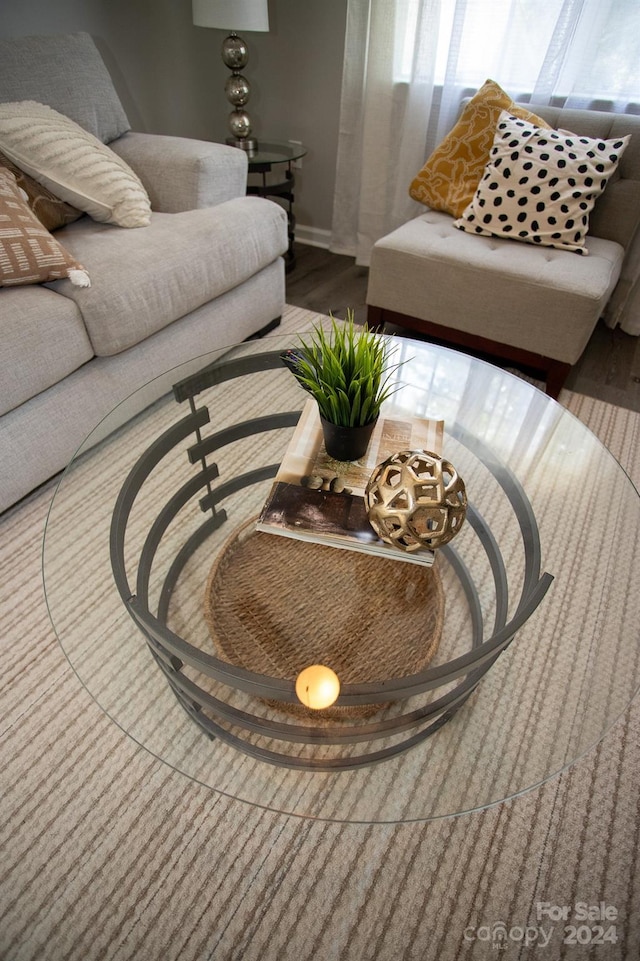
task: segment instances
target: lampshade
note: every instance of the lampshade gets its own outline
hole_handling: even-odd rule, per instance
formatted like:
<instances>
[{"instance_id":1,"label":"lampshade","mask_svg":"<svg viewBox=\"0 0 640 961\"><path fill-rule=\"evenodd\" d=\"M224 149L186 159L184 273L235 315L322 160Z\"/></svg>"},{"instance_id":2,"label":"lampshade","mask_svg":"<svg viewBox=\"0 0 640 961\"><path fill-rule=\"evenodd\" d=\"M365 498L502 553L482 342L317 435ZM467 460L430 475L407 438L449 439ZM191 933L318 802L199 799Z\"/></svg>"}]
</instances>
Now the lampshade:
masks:
<instances>
[{"instance_id":1,"label":"lampshade","mask_svg":"<svg viewBox=\"0 0 640 961\"><path fill-rule=\"evenodd\" d=\"M245 31L268 32L269 28L268 11L268 0L192 0L193 23L197 26L224 29L236 32Z\"/></svg>"}]
</instances>

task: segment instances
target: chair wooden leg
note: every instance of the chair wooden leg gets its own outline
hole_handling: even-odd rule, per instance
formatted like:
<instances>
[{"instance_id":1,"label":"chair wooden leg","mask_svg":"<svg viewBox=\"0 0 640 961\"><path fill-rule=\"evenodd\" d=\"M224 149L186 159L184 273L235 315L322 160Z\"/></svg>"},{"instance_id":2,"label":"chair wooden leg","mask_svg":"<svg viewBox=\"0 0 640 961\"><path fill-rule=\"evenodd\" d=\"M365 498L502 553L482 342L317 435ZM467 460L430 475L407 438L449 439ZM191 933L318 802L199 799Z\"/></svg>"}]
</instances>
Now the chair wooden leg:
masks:
<instances>
[{"instance_id":1,"label":"chair wooden leg","mask_svg":"<svg viewBox=\"0 0 640 961\"><path fill-rule=\"evenodd\" d=\"M553 361L549 366L546 372L546 378L545 393L557 401L560 392L571 369L571 365L558 361Z\"/></svg>"},{"instance_id":2,"label":"chair wooden leg","mask_svg":"<svg viewBox=\"0 0 640 961\"><path fill-rule=\"evenodd\" d=\"M384 326L383 309L377 306L367 305L367 327L374 332L382 333Z\"/></svg>"}]
</instances>

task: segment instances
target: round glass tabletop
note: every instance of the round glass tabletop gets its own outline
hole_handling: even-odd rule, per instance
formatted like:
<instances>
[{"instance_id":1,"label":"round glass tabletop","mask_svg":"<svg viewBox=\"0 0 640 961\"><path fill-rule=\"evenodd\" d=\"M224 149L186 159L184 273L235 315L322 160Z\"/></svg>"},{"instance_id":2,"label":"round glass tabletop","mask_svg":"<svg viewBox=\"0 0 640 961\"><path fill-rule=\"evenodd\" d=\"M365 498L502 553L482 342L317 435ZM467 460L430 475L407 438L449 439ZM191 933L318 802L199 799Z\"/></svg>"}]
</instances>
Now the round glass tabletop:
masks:
<instances>
[{"instance_id":1,"label":"round glass tabletop","mask_svg":"<svg viewBox=\"0 0 640 961\"><path fill-rule=\"evenodd\" d=\"M142 388L111 412L79 449L57 487L48 516L43 548L45 594L56 634L75 672L102 710L141 746L182 774L233 798L287 814L327 820L380 823L433 819L473 811L523 793L559 773L598 743L630 703L640 685L640 564L640 502L637 491L613 457L574 416L528 383L492 366L447 349L403 339L394 342L400 388L383 411L391 419L429 418L444 421L443 455L465 480L469 515L449 549L436 550L435 569L445 602L440 641L425 673L392 679L366 716L291 718L294 678L257 677L220 659L208 615L233 592L246 622L258 617L263 638L265 593L285 626L266 633L273 638L289 624L314 639L331 623L330 642L337 650L356 643L365 661L386 642L402 648L406 621L429 620L406 563L392 561L393 572L344 562L357 555L327 547L315 566L272 564L258 551L254 577L212 581L230 544L261 512L307 396L280 360L280 352L297 344L297 337L270 337L194 359ZM359 686L346 685L339 704L359 704ZM384 618L376 613L384 597Z\"/></svg>"}]
</instances>

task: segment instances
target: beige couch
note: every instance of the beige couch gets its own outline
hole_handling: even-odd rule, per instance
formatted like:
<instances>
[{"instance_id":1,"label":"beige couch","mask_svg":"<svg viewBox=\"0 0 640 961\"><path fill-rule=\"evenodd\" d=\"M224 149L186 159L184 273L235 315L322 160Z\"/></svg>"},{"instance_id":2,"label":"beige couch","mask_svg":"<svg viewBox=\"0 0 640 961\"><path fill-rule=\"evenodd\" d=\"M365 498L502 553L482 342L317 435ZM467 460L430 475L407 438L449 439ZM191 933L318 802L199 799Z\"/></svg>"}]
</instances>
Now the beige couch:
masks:
<instances>
[{"instance_id":1,"label":"beige couch","mask_svg":"<svg viewBox=\"0 0 640 961\"><path fill-rule=\"evenodd\" d=\"M86 215L53 234L87 269L92 283L90 288L74 286L66 279L39 285L0 288L0 511L5 509L65 466L80 443L104 415L131 392L169 368L199 354L236 343L277 322L284 306L284 263L282 257L287 248L286 215L278 204L246 195L247 163L245 152L219 144L131 132L121 103L94 43L86 33L0 41L0 103L36 100L71 118L122 157L142 180L153 209L150 226L128 229L97 222Z\"/></svg>"},{"instance_id":2,"label":"beige couch","mask_svg":"<svg viewBox=\"0 0 640 961\"><path fill-rule=\"evenodd\" d=\"M601 315L612 327L633 310L640 315L640 117L592 111L536 107L536 113L553 127L593 138L612 139L632 135L618 168L591 214L587 244L589 255L496 237L480 236L458 230L450 213L429 209L377 242L372 250L367 298L370 325L394 324L450 344L458 345L536 369L546 378L547 392L556 397L571 367L579 359Z\"/></svg>"}]
</instances>

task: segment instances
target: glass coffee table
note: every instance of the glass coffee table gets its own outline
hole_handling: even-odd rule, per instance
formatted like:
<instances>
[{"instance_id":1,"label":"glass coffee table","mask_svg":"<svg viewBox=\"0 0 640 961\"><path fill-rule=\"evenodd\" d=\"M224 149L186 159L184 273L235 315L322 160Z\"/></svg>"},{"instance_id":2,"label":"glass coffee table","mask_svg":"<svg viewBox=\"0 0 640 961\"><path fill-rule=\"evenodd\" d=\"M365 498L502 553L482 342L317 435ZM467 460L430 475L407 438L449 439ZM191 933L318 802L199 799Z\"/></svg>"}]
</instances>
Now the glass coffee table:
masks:
<instances>
[{"instance_id":1,"label":"glass coffee table","mask_svg":"<svg viewBox=\"0 0 640 961\"><path fill-rule=\"evenodd\" d=\"M352 552L301 544L252 530L307 397L279 358L298 338L271 337L198 358L142 388L111 412L80 448L56 489L46 524L43 559L46 600L57 636L74 670L101 709L135 741L172 768L222 794L281 813L327 820L380 823L426 820L473 811L526 792L562 771L598 743L629 705L640 685L640 564L640 497L610 452L574 416L522 379L448 349L398 338L394 360L406 361L397 374L401 385L386 413L445 420L443 453L467 483L468 518L454 542L437 551L434 570L444 601L439 644L428 665L408 672L389 668L379 651L395 654L428 639L431 597L402 560L360 563ZM313 639L329 652L354 649L369 672L364 680L345 683L332 713L305 712L295 698L295 674L269 668L284 635L293 650ZM234 658L211 630L210 616L228 612L232 596L232 620L249 644L261 645L259 671ZM226 562L238 543L255 545L251 569L242 581ZM271 549L275 541L292 544L274 562Z\"/></svg>"}]
</instances>

